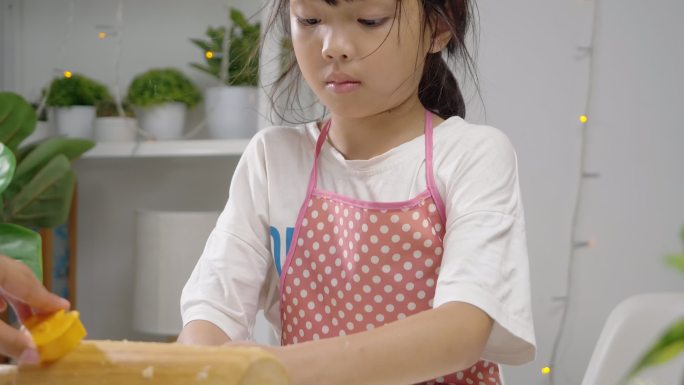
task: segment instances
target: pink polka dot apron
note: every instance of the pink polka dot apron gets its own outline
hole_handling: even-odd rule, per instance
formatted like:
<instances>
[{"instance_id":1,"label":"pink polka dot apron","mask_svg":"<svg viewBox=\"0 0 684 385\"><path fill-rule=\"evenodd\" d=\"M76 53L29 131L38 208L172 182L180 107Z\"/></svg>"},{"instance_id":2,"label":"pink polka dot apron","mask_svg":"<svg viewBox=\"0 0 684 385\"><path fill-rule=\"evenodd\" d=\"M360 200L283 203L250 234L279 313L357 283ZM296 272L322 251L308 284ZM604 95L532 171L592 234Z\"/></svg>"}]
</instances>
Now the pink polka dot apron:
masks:
<instances>
[{"instance_id":1,"label":"pink polka dot apron","mask_svg":"<svg viewBox=\"0 0 684 385\"><path fill-rule=\"evenodd\" d=\"M330 120L325 124L318 138L307 194L299 213L291 246L282 271L280 290L281 298L281 343L285 345L366 331L432 308L434 294L442 258L445 217L444 206L436 188L432 166L432 114L426 111L425 128L427 189L409 201L385 203L361 201L317 188L318 158L330 126ZM500 385L499 366L489 362L481 361L469 369L429 381L424 384L481 385Z\"/></svg>"}]
</instances>

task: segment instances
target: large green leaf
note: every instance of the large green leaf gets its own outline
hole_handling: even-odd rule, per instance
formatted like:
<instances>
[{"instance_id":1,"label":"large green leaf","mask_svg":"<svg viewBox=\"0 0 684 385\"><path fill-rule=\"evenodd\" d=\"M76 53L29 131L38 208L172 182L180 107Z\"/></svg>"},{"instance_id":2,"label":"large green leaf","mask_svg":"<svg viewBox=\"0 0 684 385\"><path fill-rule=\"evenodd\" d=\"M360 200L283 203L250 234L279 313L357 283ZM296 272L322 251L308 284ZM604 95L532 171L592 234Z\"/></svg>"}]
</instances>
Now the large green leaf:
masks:
<instances>
[{"instance_id":1,"label":"large green leaf","mask_svg":"<svg viewBox=\"0 0 684 385\"><path fill-rule=\"evenodd\" d=\"M1 143L0 144L0 194L5 190L12 180L14 173L16 164L14 156L12 152L8 147Z\"/></svg>"},{"instance_id":2,"label":"large green leaf","mask_svg":"<svg viewBox=\"0 0 684 385\"><path fill-rule=\"evenodd\" d=\"M52 228L65 222L69 213L75 181L75 175L70 169L70 163L65 155L60 154L55 157L36 174L16 195L8 197L6 204L6 221L27 226L43 227Z\"/></svg>"},{"instance_id":3,"label":"large green leaf","mask_svg":"<svg viewBox=\"0 0 684 385\"><path fill-rule=\"evenodd\" d=\"M27 176L31 176L56 156L60 154L64 155L71 161L79 157L94 146L93 142L88 140L58 137L54 138L50 138L40 143L27 154L23 158L17 166L15 178L20 181L25 180Z\"/></svg>"},{"instance_id":4,"label":"large green leaf","mask_svg":"<svg viewBox=\"0 0 684 385\"><path fill-rule=\"evenodd\" d=\"M668 256L667 259L668 263L679 270L683 273L684 273L684 254L679 254L681 255L676 255Z\"/></svg>"},{"instance_id":5,"label":"large green leaf","mask_svg":"<svg viewBox=\"0 0 684 385\"><path fill-rule=\"evenodd\" d=\"M36 114L32 107L20 96L14 93L2 92L0 95L0 141L13 150L27 137L34 131L37 119Z\"/></svg>"},{"instance_id":6,"label":"large green leaf","mask_svg":"<svg viewBox=\"0 0 684 385\"><path fill-rule=\"evenodd\" d=\"M631 377L643 369L647 367L662 364L677 356L679 354L684 350L684 319L681 319L670 327L660 339L642 358L630 374Z\"/></svg>"},{"instance_id":7,"label":"large green leaf","mask_svg":"<svg viewBox=\"0 0 684 385\"><path fill-rule=\"evenodd\" d=\"M22 262L29 266L38 279L42 281L42 250L41 238L39 234L23 227L11 224L0 224L0 254L2 254Z\"/></svg>"}]
</instances>

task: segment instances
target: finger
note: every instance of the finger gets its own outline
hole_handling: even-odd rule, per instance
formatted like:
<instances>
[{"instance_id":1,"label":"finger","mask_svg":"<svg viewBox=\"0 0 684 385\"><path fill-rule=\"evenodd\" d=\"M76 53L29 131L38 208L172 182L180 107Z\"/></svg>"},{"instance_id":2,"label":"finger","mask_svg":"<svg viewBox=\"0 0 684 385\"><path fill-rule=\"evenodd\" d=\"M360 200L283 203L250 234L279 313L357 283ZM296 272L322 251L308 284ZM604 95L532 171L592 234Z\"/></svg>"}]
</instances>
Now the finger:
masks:
<instances>
[{"instance_id":1,"label":"finger","mask_svg":"<svg viewBox=\"0 0 684 385\"><path fill-rule=\"evenodd\" d=\"M47 313L56 311L60 309L67 309L71 306L68 301L47 291L36 278L28 267L22 263L0 255L0 287L5 297L11 300L16 300L36 309L39 313Z\"/></svg>"},{"instance_id":2,"label":"finger","mask_svg":"<svg viewBox=\"0 0 684 385\"><path fill-rule=\"evenodd\" d=\"M26 350L35 347L31 338L27 334L4 323L0 322L0 354L18 359Z\"/></svg>"}]
</instances>

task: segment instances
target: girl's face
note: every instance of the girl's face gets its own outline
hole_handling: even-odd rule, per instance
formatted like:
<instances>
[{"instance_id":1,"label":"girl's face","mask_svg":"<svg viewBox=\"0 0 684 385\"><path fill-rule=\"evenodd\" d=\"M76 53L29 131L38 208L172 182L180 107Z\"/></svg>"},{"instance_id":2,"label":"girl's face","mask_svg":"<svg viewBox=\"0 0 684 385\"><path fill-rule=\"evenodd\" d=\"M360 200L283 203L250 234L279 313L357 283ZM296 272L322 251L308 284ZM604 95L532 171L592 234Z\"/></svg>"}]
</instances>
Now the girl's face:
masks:
<instances>
[{"instance_id":1,"label":"girl's face","mask_svg":"<svg viewBox=\"0 0 684 385\"><path fill-rule=\"evenodd\" d=\"M425 57L430 46L429 33L423 35L421 23L422 12L419 0L358 0L354 1L340 0L333 6L321 0L290 0L290 20L294 52L303 76L323 104L335 114L351 118L359 118L378 114L391 109L411 98L418 100L417 92L423 69Z\"/></svg>"}]
</instances>

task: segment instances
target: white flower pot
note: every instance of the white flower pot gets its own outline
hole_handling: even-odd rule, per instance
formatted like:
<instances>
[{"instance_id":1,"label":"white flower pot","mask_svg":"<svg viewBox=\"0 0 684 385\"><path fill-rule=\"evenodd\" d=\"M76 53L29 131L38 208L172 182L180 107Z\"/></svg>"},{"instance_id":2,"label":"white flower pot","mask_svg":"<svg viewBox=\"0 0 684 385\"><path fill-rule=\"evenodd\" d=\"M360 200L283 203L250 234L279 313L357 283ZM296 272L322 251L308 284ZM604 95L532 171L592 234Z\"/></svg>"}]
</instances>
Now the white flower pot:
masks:
<instances>
[{"instance_id":1,"label":"white flower pot","mask_svg":"<svg viewBox=\"0 0 684 385\"><path fill-rule=\"evenodd\" d=\"M220 86L206 89L205 94L205 111L207 120L208 130L212 138L221 139L250 138L257 132L257 98L258 96L257 87L247 86Z\"/></svg>"},{"instance_id":2,"label":"white flower pot","mask_svg":"<svg viewBox=\"0 0 684 385\"><path fill-rule=\"evenodd\" d=\"M219 212L200 212L190 211L186 212L137 210L135 217L135 278L133 302L133 325L136 330L144 333L158 335L178 335L182 327L179 303L182 289L192 271L219 216Z\"/></svg>"},{"instance_id":3,"label":"white flower pot","mask_svg":"<svg viewBox=\"0 0 684 385\"><path fill-rule=\"evenodd\" d=\"M55 124L58 134L76 138L91 139L93 138L93 127L96 114L96 110L94 106L74 106L70 107L58 107L54 108Z\"/></svg>"},{"instance_id":4,"label":"white flower pot","mask_svg":"<svg viewBox=\"0 0 684 385\"><path fill-rule=\"evenodd\" d=\"M138 128L137 120L135 118L125 117L100 117L95 119L94 132L95 140L98 142L130 142L135 141Z\"/></svg>"},{"instance_id":5,"label":"white flower pot","mask_svg":"<svg viewBox=\"0 0 684 385\"><path fill-rule=\"evenodd\" d=\"M152 136L152 139L161 140L168 140L181 139L183 134L187 110L187 106L183 103L167 103L158 106L142 108L138 107L135 109L135 113L138 118L140 126L142 129Z\"/></svg>"}]
</instances>

